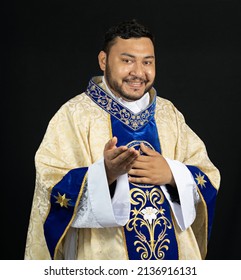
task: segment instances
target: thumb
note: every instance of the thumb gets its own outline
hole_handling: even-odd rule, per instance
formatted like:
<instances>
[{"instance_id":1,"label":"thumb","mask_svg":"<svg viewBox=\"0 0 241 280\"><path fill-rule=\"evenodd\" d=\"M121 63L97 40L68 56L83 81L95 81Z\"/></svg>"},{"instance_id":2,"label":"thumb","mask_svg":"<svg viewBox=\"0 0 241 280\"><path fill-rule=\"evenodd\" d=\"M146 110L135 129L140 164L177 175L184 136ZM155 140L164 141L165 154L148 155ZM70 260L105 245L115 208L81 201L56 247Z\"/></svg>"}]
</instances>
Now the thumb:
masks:
<instances>
[{"instance_id":1,"label":"thumb","mask_svg":"<svg viewBox=\"0 0 241 280\"><path fill-rule=\"evenodd\" d=\"M117 141L117 137L114 136L114 137L109 140L106 144L105 146L105 150L109 150L115 147L117 143L118 139Z\"/></svg>"},{"instance_id":2,"label":"thumb","mask_svg":"<svg viewBox=\"0 0 241 280\"><path fill-rule=\"evenodd\" d=\"M154 154L155 152L150 148L143 143L141 143L140 146L141 149L145 154L150 156Z\"/></svg>"}]
</instances>

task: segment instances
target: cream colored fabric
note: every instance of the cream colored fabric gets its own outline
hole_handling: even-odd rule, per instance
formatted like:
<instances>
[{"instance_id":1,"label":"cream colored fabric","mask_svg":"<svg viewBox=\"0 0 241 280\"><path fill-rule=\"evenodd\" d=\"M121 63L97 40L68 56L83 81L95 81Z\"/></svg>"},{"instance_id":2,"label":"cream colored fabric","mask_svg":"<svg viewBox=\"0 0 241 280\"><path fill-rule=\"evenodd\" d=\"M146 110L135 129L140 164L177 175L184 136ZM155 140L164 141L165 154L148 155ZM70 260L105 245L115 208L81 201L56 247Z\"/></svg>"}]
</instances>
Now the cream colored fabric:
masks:
<instances>
[{"instance_id":1,"label":"cream colored fabric","mask_svg":"<svg viewBox=\"0 0 241 280\"><path fill-rule=\"evenodd\" d=\"M36 183L26 244L25 259L50 259L43 233L43 224L49 209L48 192L70 169L80 167L87 167L98 160L103 156L104 145L112 136L111 132L110 115L104 111L90 99L84 92L70 100L60 108L50 122L43 140L35 156L36 172ZM155 117L163 155L168 158L178 160L184 163L197 166L209 177L214 186L218 189L220 176L218 171L208 158L204 144L186 124L182 115L168 100L158 97L157 100ZM80 229L78 235L78 242L77 255L79 259L124 259L128 258L125 246L125 241L122 228L107 228L105 229ZM198 205L197 218L192 227L182 233L175 225L179 249L179 259L194 259L205 258L207 246L206 242L207 224L207 215L205 205L203 201ZM56 257L63 258L61 243Z\"/></svg>"}]
</instances>

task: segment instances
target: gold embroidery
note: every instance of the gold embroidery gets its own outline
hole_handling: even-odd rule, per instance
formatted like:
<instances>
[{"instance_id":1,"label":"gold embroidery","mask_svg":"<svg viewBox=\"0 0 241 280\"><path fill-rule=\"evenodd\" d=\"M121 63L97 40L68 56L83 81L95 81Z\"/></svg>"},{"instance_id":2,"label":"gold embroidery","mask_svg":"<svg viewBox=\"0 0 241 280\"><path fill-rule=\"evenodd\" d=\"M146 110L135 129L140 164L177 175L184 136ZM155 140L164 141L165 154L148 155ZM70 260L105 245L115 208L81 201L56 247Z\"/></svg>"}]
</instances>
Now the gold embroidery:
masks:
<instances>
[{"instance_id":1,"label":"gold embroidery","mask_svg":"<svg viewBox=\"0 0 241 280\"><path fill-rule=\"evenodd\" d=\"M167 238L167 229L171 229L172 225L170 221L165 216L165 210L161 206L164 201L164 197L160 189L154 188L149 191L148 190L144 191L138 188L134 188L130 191L131 197L131 202L134 207L131 211L130 219L125 228L129 231L135 231L137 239L134 243L134 246L136 246L136 251L141 253L141 259L148 260L154 257L156 259L164 259L165 253L169 248L170 239ZM142 233L141 228L148 231L148 235ZM155 240L155 234L158 230L157 240ZM147 201L152 205L146 206Z\"/></svg>"},{"instance_id":2,"label":"gold embroidery","mask_svg":"<svg viewBox=\"0 0 241 280\"><path fill-rule=\"evenodd\" d=\"M115 100L106 92L100 87L91 80L87 89L86 94L91 97L91 99L103 109L129 127L133 130L137 130L144 126L154 116L155 110L155 101L153 100L149 107L145 110L144 110L137 114L132 113L129 109L125 107L116 100Z\"/></svg>"},{"instance_id":3,"label":"gold embroidery","mask_svg":"<svg viewBox=\"0 0 241 280\"><path fill-rule=\"evenodd\" d=\"M89 173L86 173L81 186L80 191L77 198L74 208L74 211L72 217L69 222L69 223L65 229L65 230L59 240L55 248L54 254L54 258L52 259L56 260L56 257L60 246L62 242L73 221L77 211L80 199L81 199L85 185L87 184L87 174Z\"/></svg>"},{"instance_id":4,"label":"gold embroidery","mask_svg":"<svg viewBox=\"0 0 241 280\"><path fill-rule=\"evenodd\" d=\"M206 187L205 184L207 182L204 178L204 174L203 176L201 176L200 172L198 175L196 174L195 173L196 177L195 179L197 180L197 184L201 186L202 187Z\"/></svg>"},{"instance_id":5,"label":"gold embroidery","mask_svg":"<svg viewBox=\"0 0 241 280\"><path fill-rule=\"evenodd\" d=\"M60 204L61 207L66 207L67 209L69 205L69 201L72 199L67 199L66 196L66 194L61 195L58 191L58 196L53 196L56 198L56 202L54 202Z\"/></svg>"}]
</instances>

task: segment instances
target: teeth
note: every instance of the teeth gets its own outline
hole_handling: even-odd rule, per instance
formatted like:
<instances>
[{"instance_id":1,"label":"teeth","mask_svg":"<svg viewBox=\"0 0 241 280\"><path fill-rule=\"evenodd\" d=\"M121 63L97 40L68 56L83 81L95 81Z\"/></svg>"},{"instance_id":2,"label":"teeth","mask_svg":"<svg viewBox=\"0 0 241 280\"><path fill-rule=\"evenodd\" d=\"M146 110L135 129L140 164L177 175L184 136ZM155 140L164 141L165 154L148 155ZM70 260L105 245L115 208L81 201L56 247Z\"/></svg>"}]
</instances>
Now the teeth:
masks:
<instances>
[{"instance_id":1,"label":"teeth","mask_svg":"<svg viewBox=\"0 0 241 280\"><path fill-rule=\"evenodd\" d=\"M143 84L141 83L133 82L129 82L130 85L139 86Z\"/></svg>"}]
</instances>

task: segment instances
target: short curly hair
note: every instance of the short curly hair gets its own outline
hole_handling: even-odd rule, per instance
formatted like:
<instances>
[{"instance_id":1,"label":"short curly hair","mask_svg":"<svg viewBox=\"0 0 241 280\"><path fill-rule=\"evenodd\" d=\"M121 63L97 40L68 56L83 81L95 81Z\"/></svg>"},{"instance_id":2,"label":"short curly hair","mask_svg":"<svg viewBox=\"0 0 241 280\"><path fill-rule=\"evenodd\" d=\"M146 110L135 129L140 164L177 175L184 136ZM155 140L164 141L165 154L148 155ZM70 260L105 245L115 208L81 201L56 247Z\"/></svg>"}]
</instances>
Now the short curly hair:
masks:
<instances>
[{"instance_id":1,"label":"short curly hair","mask_svg":"<svg viewBox=\"0 0 241 280\"><path fill-rule=\"evenodd\" d=\"M154 45L155 38L154 40L154 36L150 30L145 26L140 23L138 23L136 19L130 19L132 20L127 20L119 23L109 28L105 34L104 39L104 41L102 49L107 53L109 52L110 48L114 45L115 41L116 38L119 37L123 39L138 38L145 37L149 38L152 42Z\"/></svg>"}]
</instances>

